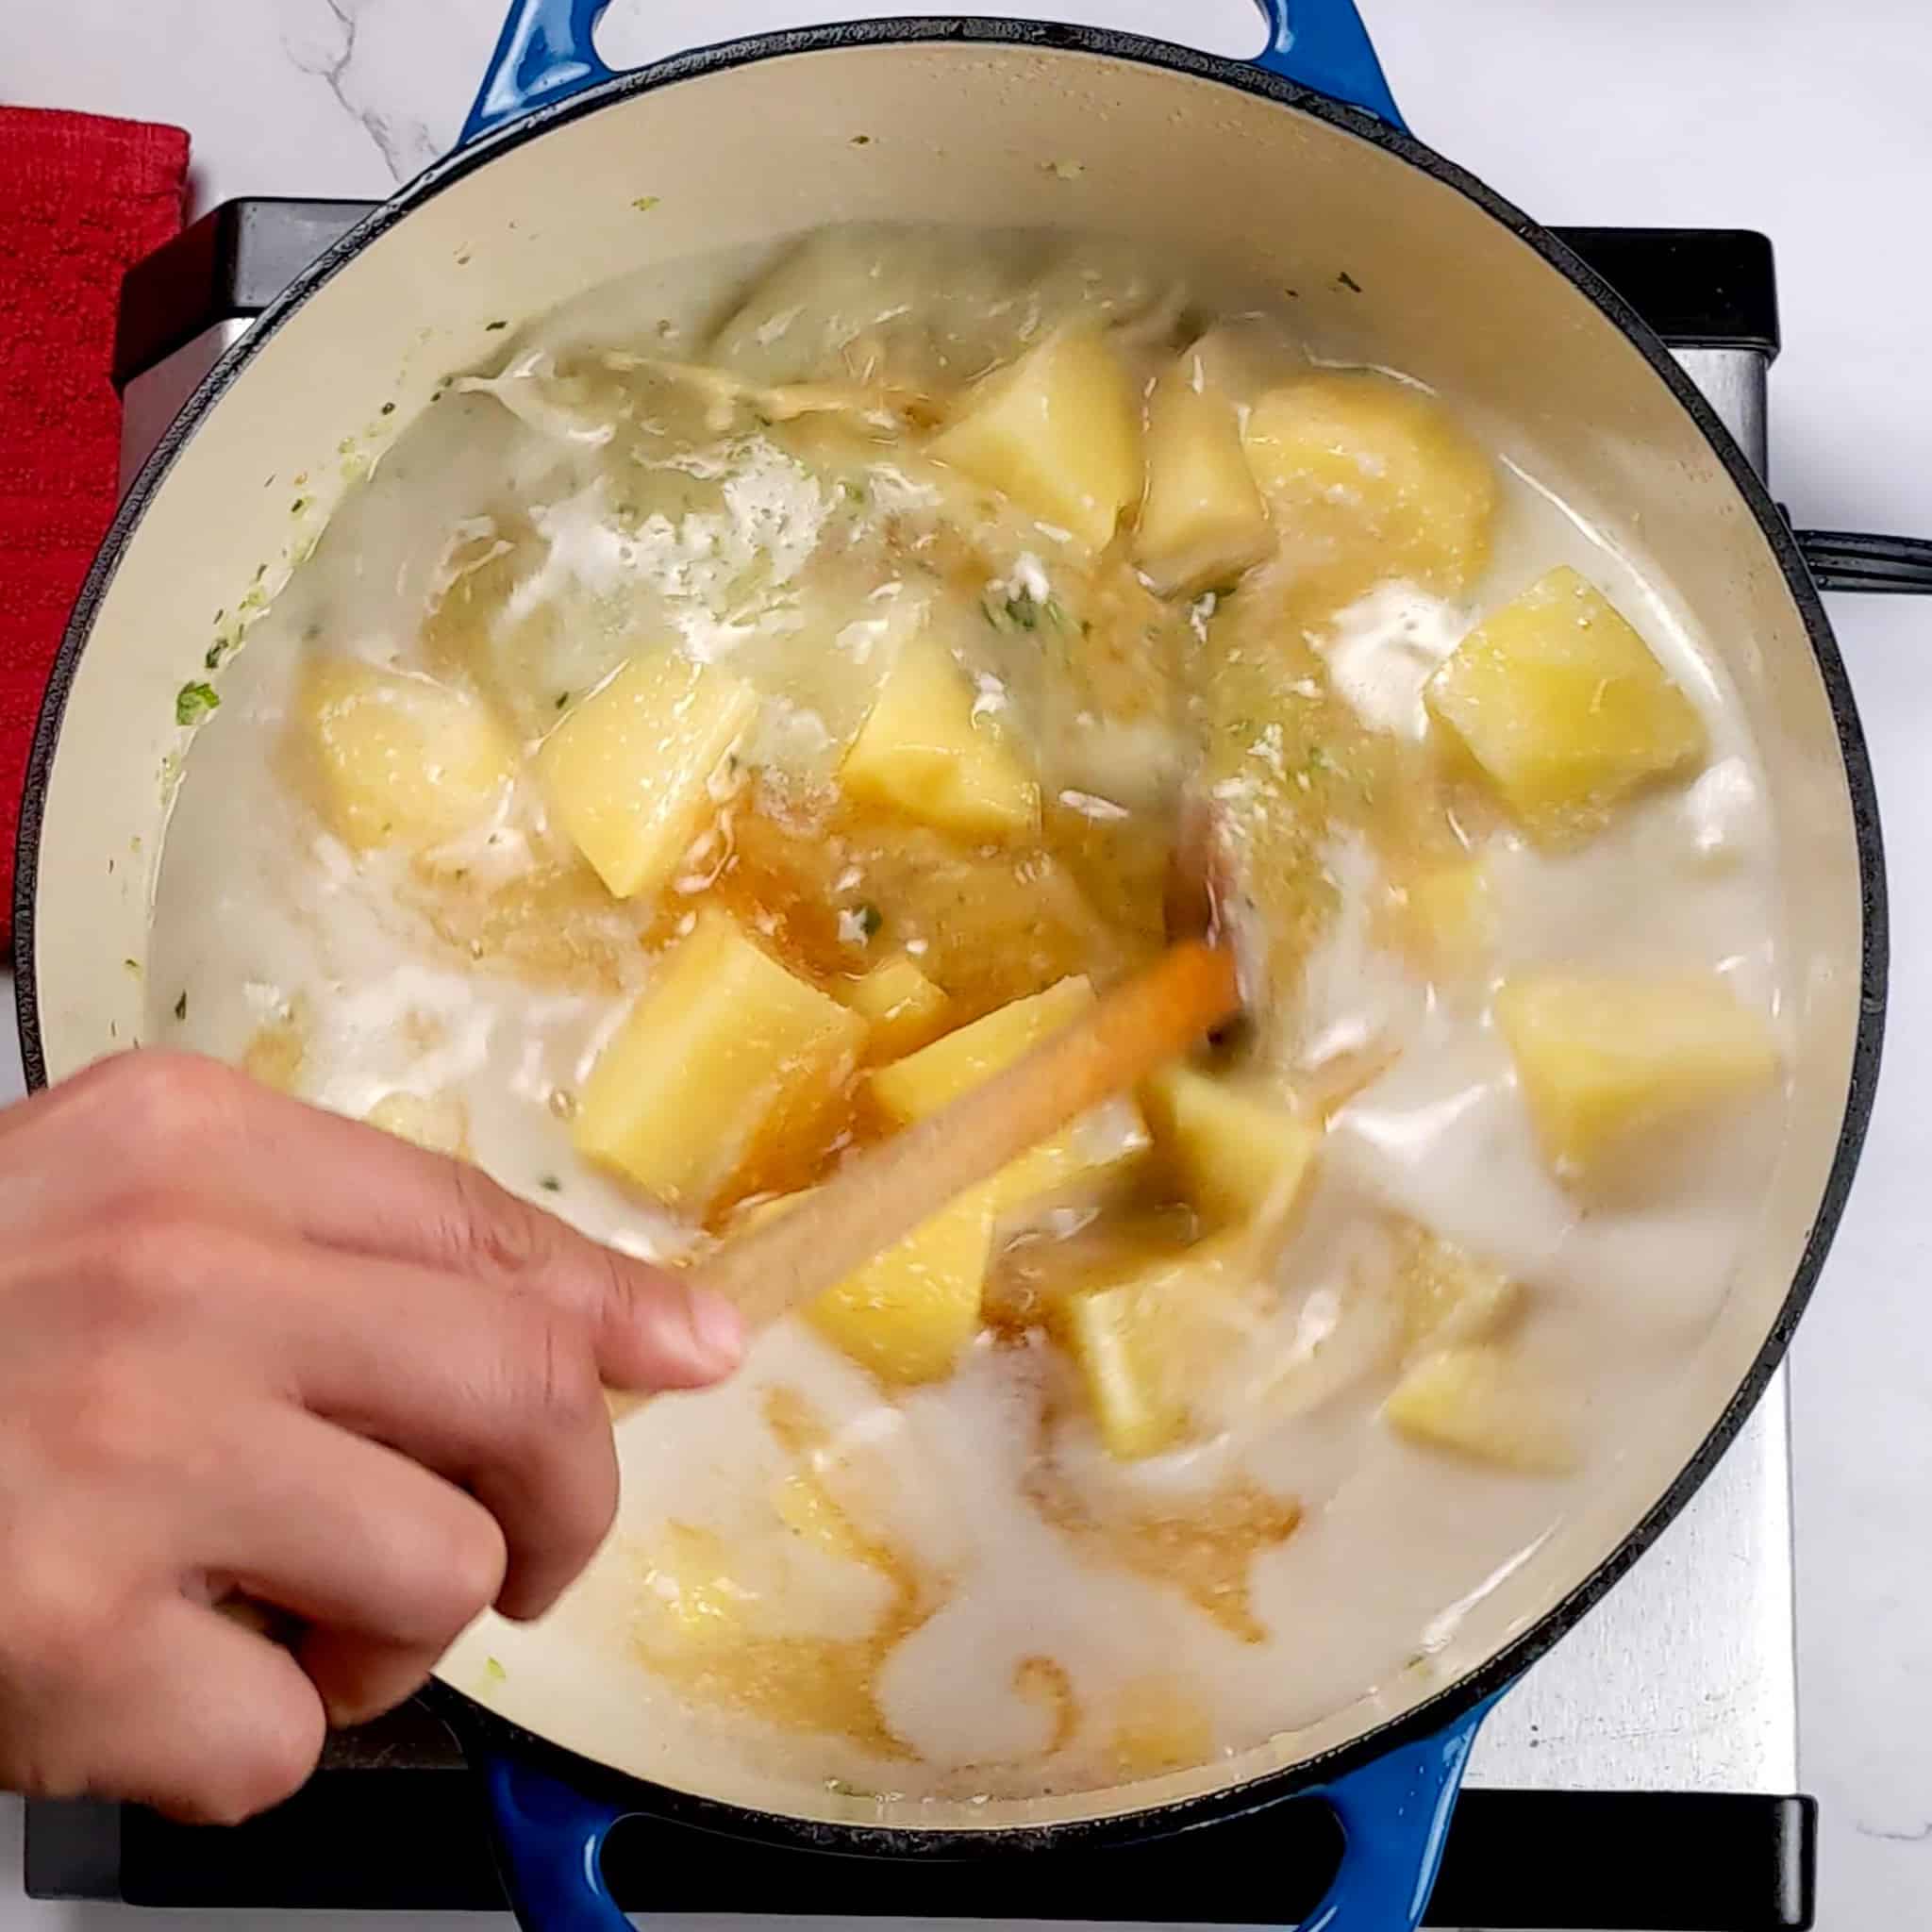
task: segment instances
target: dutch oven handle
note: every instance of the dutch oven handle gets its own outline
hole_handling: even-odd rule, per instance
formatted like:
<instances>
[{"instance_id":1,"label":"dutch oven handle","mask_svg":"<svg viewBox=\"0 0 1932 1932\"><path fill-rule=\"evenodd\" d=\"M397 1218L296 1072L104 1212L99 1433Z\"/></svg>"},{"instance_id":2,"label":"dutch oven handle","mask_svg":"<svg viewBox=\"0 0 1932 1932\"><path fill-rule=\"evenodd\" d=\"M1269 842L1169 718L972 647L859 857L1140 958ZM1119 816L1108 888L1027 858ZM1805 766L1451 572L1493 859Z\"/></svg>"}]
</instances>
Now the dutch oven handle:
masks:
<instances>
[{"instance_id":1,"label":"dutch oven handle","mask_svg":"<svg viewBox=\"0 0 1932 1932\"><path fill-rule=\"evenodd\" d=\"M1932 540L1865 533L1796 529L1793 533L1809 572L1821 591L1932 594Z\"/></svg>"},{"instance_id":2,"label":"dutch oven handle","mask_svg":"<svg viewBox=\"0 0 1932 1932\"><path fill-rule=\"evenodd\" d=\"M1420 1925L1438 1874L1457 1798L1476 1732L1496 1700L1492 1695L1432 1735L1406 1743L1290 1802L1324 1802L1338 1819L1345 1841L1339 1869L1321 1903L1299 1923L1298 1932L1413 1932ZM495 1727L463 1699L440 1696L438 1705L485 1787L492 1852L508 1900L523 1932L627 1932L630 1921L611 1897L600 1865L605 1840L627 1811L624 1805L579 1789L491 1736ZM947 1858L941 1851L918 1860L935 1877L935 1913L945 1911Z\"/></svg>"},{"instance_id":3,"label":"dutch oven handle","mask_svg":"<svg viewBox=\"0 0 1932 1932\"><path fill-rule=\"evenodd\" d=\"M489 66L458 142L460 146L615 75L596 51L593 32L610 0L513 0ZM1397 129L1404 125L1353 0L1255 0L1267 25L1268 41L1255 64L1303 88L1363 109Z\"/></svg>"}]
</instances>

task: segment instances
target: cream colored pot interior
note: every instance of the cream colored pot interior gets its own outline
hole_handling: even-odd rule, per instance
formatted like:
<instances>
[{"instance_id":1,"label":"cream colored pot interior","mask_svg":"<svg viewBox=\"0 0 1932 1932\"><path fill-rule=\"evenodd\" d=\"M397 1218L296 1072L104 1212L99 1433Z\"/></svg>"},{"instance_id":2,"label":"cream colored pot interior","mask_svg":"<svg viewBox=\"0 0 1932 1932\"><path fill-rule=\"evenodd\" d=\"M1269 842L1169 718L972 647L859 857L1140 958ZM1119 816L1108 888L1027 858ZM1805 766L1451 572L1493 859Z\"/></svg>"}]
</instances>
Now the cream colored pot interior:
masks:
<instances>
[{"instance_id":1,"label":"cream colored pot interior","mask_svg":"<svg viewBox=\"0 0 1932 1932\"><path fill-rule=\"evenodd\" d=\"M438 377L490 352L489 323L525 318L626 267L851 218L1047 225L1131 232L1141 242L1299 291L1294 312L1320 350L1408 370L1478 410L1500 448L1521 452L1674 593L1726 661L1752 714L1781 822L1799 1002L1795 1118L1767 1213L1721 1319L1691 1363L1672 1426L1632 1448L1588 1516L1571 1523L1468 1619L1443 1662L1454 1675L1480 1664L1585 1579L1672 1484L1740 1385L1788 1292L1830 1167L1843 1112L1858 1007L1860 911L1853 821L1833 719L1797 610L1749 510L1690 420L1628 341L1525 245L1453 189L1329 125L1200 78L1075 52L939 45L858 47L779 58L654 91L554 128L456 180L383 233L271 336L192 436L134 532L75 675L54 762L39 870L35 954L47 1071L56 1079L138 1037L148 909L178 731L174 695L201 667L216 616L274 581L345 486L344 439L363 449L423 405ZM755 1802L773 1794L656 1757L606 1690L540 1632L525 1638L509 1682L491 1685L459 1648L446 1673L523 1724L592 1757L714 1796ZM1217 1772L1021 1810L983 1807L918 1823L985 1826L1127 1809L1303 1759L1398 1714L1416 1690L1356 1707ZM821 1815L879 1818L828 1793Z\"/></svg>"}]
</instances>

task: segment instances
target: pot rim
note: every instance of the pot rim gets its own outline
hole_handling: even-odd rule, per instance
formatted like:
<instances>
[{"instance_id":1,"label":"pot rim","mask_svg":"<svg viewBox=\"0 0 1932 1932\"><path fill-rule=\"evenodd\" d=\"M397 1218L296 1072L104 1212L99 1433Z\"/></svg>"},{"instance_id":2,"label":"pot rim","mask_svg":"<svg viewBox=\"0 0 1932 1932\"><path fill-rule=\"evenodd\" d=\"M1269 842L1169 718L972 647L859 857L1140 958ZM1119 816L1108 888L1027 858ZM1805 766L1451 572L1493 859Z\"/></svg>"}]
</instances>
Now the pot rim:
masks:
<instances>
[{"instance_id":1,"label":"pot rim","mask_svg":"<svg viewBox=\"0 0 1932 1932\"><path fill-rule=\"evenodd\" d=\"M199 424L275 330L369 244L439 192L506 152L580 117L667 86L785 56L891 45L1010 47L1104 58L1216 82L1318 119L1423 171L1507 228L1580 291L1631 342L1704 436L1755 518L1802 619L1835 722L1854 824L1861 898L1860 1008L1837 1150L1792 1283L1746 1374L1692 1456L1629 1533L1567 1595L1484 1662L1402 1714L1313 1757L1165 1805L1035 1825L910 1829L792 1816L654 1785L539 1736L438 1679L426 1699L462 1737L544 1764L580 1789L670 1822L792 1848L867 1856L973 1857L1055 1846L1092 1849L1169 1835L1307 1793L1396 1747L1423 1740L1502 1691L1594 1607L1676 1517L1740 1429L1780 1362L1814 1289L1848 1195L1874 1104L1881 1055L1888 963L1887 892L1875 787L1852 692L1828 620L1793 536L1763 481L1662 341L1617 292L1552 233L1462 168L1374 115L1297 86L1255 64L1110 29L1024 20L927 16L858 22L751 35L662 59L543 107L443 157L375 209L296 276L198 386L129 487L78 594L53 665L31 745L15 853L15 995L22 1058L30 1091L48 1084L39 1020L35 907L41 841L52 768L71 683L120 561L147 507Z\"/></svg>"}]
</instances>

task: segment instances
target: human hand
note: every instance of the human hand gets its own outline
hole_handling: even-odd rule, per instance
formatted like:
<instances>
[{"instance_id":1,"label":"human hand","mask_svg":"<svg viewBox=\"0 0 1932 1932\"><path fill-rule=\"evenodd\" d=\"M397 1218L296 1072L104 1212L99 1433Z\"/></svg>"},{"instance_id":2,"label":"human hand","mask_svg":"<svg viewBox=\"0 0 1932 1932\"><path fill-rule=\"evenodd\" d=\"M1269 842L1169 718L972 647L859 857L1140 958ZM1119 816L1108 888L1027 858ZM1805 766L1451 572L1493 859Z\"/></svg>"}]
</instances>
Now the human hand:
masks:
<instances>
[{"instance_id":1,"label":"human hand","mask_svg":"<svg viewBox=\"0 0 1932 1932\"><path fill-rule=\"evenodd\" d=\"M619 1476L603 1387L644 1391L704 1386L736 1366L741 1330L726 1304L685 1291L675 1276L601 1248L461 1164L280 1096L209 1060L149 1051L115 1058L0 1115L0 1788L38 1794L130 1797L193 1820L233 1822L292 1793L312 1770L327 1725L362 1722L408 1697L455 1636L486 1606L525 1619L548 1607L601 1543L615 1510ZM214 1607L232 1591L299 1619L303 1634L286 1649Z\"/></svg>"}]
</instances>

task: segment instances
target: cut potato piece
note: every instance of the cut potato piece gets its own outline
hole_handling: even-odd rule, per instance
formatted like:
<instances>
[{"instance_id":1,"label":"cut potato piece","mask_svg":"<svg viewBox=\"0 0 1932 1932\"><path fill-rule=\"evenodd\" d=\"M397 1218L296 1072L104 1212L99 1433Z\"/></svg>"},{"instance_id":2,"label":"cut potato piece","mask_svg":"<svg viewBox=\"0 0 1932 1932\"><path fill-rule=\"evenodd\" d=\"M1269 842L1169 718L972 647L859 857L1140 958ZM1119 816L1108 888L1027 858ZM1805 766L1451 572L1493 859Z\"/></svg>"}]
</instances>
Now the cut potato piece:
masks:
<instances>
[{"instance_id":1,"label":"cut potato piece","mask_svg":"<svg viewBox=\"0 0 1932 1932\"><path fill-rule=\"evenodd\" d=\"M924 1046L943 1029L949 1004L946 994L908 958L902 955L883 962L841 991L846 1004L869 1021L872 1031L866 1047L869 1058L894 1059Z\"/></svg>"},{"instance_id":2,"label":"cut potato piece","mask_svg":"<svg viewBox=\"0 0 1932 1932\"><path fill-rule=\"evenodd\" d=\"M1009 497L1039 519L1064 529L1094 551L1104 548L1113 536L1120 513L1140 495L1141 483L1141 408L1129 374L1099 330L1089 325L1074 325L1055 333L1008 368L992 374L968 393L958 413L930 446L931 455Z\"/></svg>"},{"instance_id":3,"label":"cut potato piece","mask_svg":"<svg viewBox=\"0 0 1932 1932\"><path fill-rule=\"evenodd\" d=\"M1567 566L1552 571L1477 626L1432 676L1427 691L1428 708L1453 732L1530 836L1541 844L1562 844L1599 827L1610 808L1646 783L1692 769L1707 754L1703 718L1632 627L1592 586Z\"/></svg>"},{"instance_id":4,"label":"cut potato piece","mask_svg":"<svg viewBox=\"0 0 1932 1932\"><path fill-rule=\"evenodd\" d=\"M955 1201L893 1247L809 1305L806 1316L824 1337L890 1387L910 1386L944 1378L979 1329L982 1291L991 1256L992 1214L984 1188Z\"/></svg>"},{"instance_id":5,"label":"cut potato piece","mask_svg":"<svg viewBox=\"0 0 1932 1932\"><path fill-rule=\"evenodd\" d=\"M1497 994L1496 1009L1542 1149L1563 1179L1591 1179L1661 1133L1766 1088L1776 1075L1780 1058L1766 1021L1741 1005L1718 978L1664 982L1544 975L1510 981Z\"/></svg>"},{"instance_id":6,"label":"cut potato piece","mask_svg":"<svg viewBox=\"0 0 1932 1932\"><path fill-rule=\"evenodd\" d=\"M1234 402L1208 380L1201 353L1191 349L1156 385L1147 408L1146 483L1134 546L1137 564L1162 595L1186 595L1226 587L1270 553L1273 538L1267 511L1243 451Z\"/></svg>"},{"instance_id":7,"label":"cut potato piece","mask_svg":"<svg viewBox=\"0 0 1932 1932\"><path fill-rule=\"evenodd\" d=\"M1048 1304L1047 1329L1067 1349L1079 1370L1091 1411L1109 1453L1120 1460L1140 1459L1170 1449L1188 1437L1193 1423L1192 1400L1216 1368L1229 1358L1247 1332L1243 1308L1231 1291L1237 1284L1231 1247L1219 1241L1146 1262L1139 1272L1108 1287L1082 1290Z\"/></svg>"},{"instance_id":8,"label":"cut potato piece","mask_svg":"<svg viewBox=\"0 0 1932 1932\"><path fill-rule=\"evenodd\" d=\"M483 704L464 692L424 677L387 671L355 659L315 660L305 673L299 703L301 720L316 755L329 818L341 840L358 850L392 844L425 846L441 842L486 819L497 807L513 774L512 751Z\"/></svg>"},{"instance_id":9,"label":"cut potato piece","mask_svg":"<svg viewBox=\"0 0 1932 1932\"><path fill-rule=\"evenodd\" d=\"M1253 406L1245 428L1245 450L1255 476L1274 508L1276 527L1295 531L1299 558L1311 567L1341 571L1343 594L1357 592L1377 578L1405 577L1441 594L1458 594L1476 579L1487 562L1498 491L1490 460L1438 400L1422 391L1368 371L1318 371L1272 390Z\"/></svg>"},{"instance_id":10,"label":"cut potato piece","mask_svg":"<svg viewBox=\"0 0 1932 1932\"><path fill-rule=\"evenodd\" d=\"M750 687L728 674L694 663L668 649L636 658L572 711L543 742L536 759L540 777L561 827L618 899L654 893L665 884L714 809L713 780L733 744L756 716L758 701Z\"/></svg>"},{"instance_id":11,"label":"cut potato piece","mask_svg":"<svg viewBox=\"0 0 1932 1932\"><path fill-rule=\"evenodd\" d=\"M739 1580L734 1574L734 1553L724 1540L712 1530L674 1521L666 1524L643 1569L643 1604L654 1607L682 1643L730 1648L742 1641L758 1617L760 1594Z\"/></svg>"},{"instance_id":12,"label":"cut potato piece","mask_svg":"<svg viewBox=\"0 0 1932 1932\"><path fill-rule=\"evenodd\" d=\"M1513 1315L1523 1299L1520 1285L1496 1268L1480 1261L1457 1245L1428 1231L1414 1228L1399 1272L1407 1348L1411 1353L1425 1346L1437 1348L1487 1340Z\"/></svg>"},{"instance_id":13,"label":"cut potato piece","mask_svg":"<svg viewBox=\"0 0 1932 1932\"><path fill-rule=\"evenodd\" d=\"M1426 865L1396 889L1395 924L1403 946L1416 963L1430 974L1468 972L1479 963L1491 941L1492 913L1486 872L1481 860L1472 858Z\"/></svg>"},{"instance_id":14,"label":"cut potato piece","mask_svg":"<svg viewBox=\"0 0 1932 1932\"><path fill-rule=\"evenodd\" d=\"M987 722L975 719L974 689L939 641L923 632L907 640L872 711L840 768L840 788L853 800L880 806L970 840L1024 837L1039 824L1040 791Z\"/></svg>"},{"instance_id":15,"label":"cut potato piece","mask_svg":"<svg viewBox=\"0 0 1932 1932\"><path fill-rule=\"evenodd\" d=\"M582 1091L574 1137L578 1151L677 1209L700 1213L714 1203L763 1137L819 1112L855 1064L866 1035L866 1022L777 964L724 913L702 913L692 933L667 954L621 1028L601 1054Z\"/></svg>"},{"instance_id":16,"label":"cut potato piece","mask_svg":"<svg viewBox=\"0 0 1932 1932\"><path fill-rule=\"evenodd\" d=\"M868 1076L873 1095L891 1117L905 1125L930 1114L1012 1063L1026 1052L1082 1015L1094 1002L1091 982L1078 976L1062 980L1039 993L1014 1001Z\"/></svg>"},{"instance_id":17,"label":"cut potato piece","mask_svg":"<svg viewBox=\"0 0 1932 1932\"><path fill-rule=\"evenodd\" d=\"M1167 1160L1191 1200L1212 1218L1231 1222L1254 1218L1269 1208L1286 1213L1303 1189L1322 1137L1320 1128L1276 1104L1185 1065L1174 1065L1143 1082L1139 1096L1158 1153Z\"/></svg>"},{"instance_id":18,"label":"cut potato piece","mask_svg":"<svg viewBox=\"0 0 1932 1932\"><path fill-rule=\"evenodd\" d=\"M1561 1474L1574 1469L1578 1457L1573 1435L1554 1412L1547 1391L1529 1381L1508 1352L1490 1344L1445 1348L1427 1355L1406 1373L1385 1403L1383 1412L1391 1424L1416 1441L1527 1474Z\"/></svg>"},{"instance_id":19,"label":"cut potato piece","mask_svg":"<svg viewBox=\"0 0 1932 1932\"><path fill-rule=\"evenodd\" d=\"M1002 1070L1084 1012L1094 1001L1090 982L1076 976L1010 1004L868 1075L871 1095L888 1115L902 1125L923 1119ZM984 1192L997 1220L1030 1202L1093 1180L1146 1146L1145 1127L1130 1103L1122 1102L1079 1120L1020 1157L985 1184Z\"/></svg>"},{"instance_id":20,"label":"cut potato piece","mask_svg":"<svg viewBox=\"0 0 1932 1932\"><path fill-rule=\"evenodd\" d=\"M382 1098L366 1116L367 1124L432 1152L465 1158L469 1158L468 1110L460 1095L442 1093L425 1096L400 1090Z\"/></svg>"}]
</instances>

